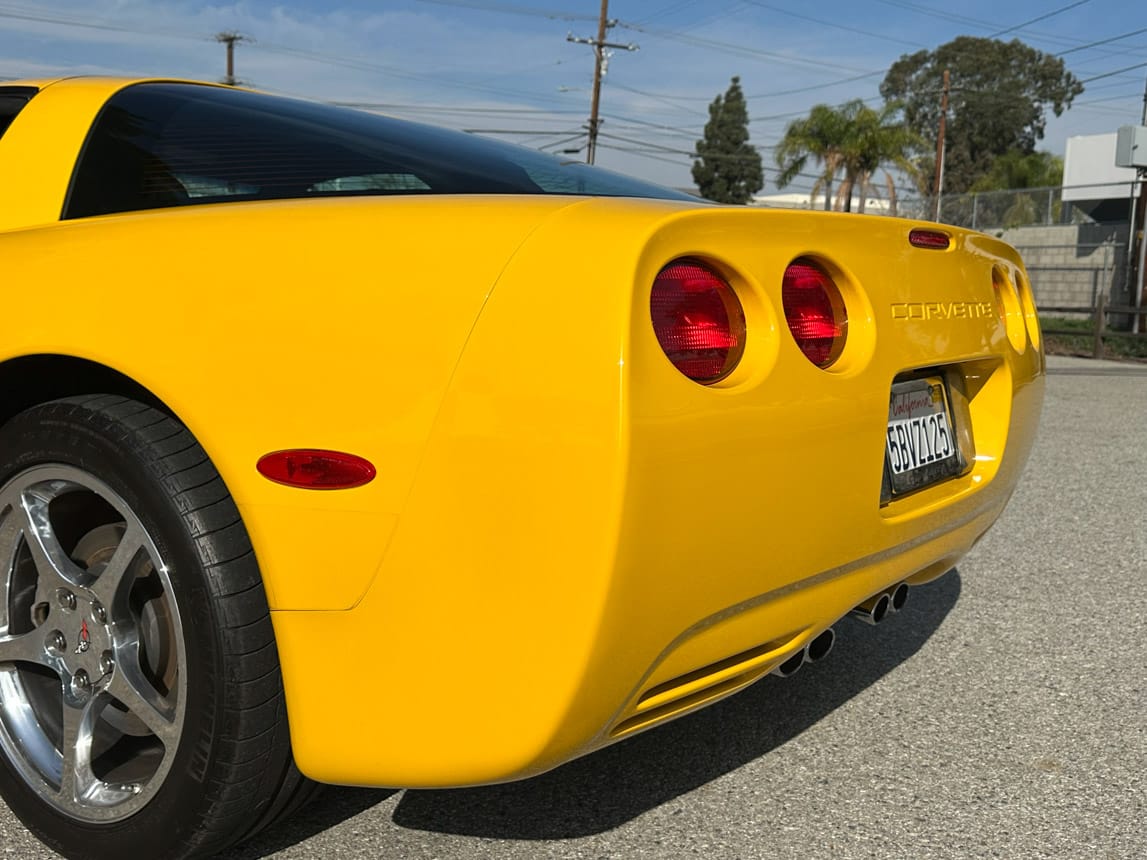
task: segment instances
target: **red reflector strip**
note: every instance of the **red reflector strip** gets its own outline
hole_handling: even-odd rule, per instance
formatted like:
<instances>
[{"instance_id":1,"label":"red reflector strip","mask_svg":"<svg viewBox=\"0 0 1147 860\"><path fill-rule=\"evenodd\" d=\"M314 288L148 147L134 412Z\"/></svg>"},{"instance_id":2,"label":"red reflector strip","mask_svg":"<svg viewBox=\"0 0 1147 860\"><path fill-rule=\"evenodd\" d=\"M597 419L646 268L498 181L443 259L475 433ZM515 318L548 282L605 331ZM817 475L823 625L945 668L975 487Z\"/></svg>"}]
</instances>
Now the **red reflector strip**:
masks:
<instances>
[{"instance_id":1,"label":"red reflector strip","mask_svg":"<svg viewBox=\"0 0 1147 860\"><path fill-rule=\"evenodd\" d=\"M941 231L924 229L912 229L909 235L909 243L916 247L928 249L945 250L950 247L951 239L949 235Z\"/></svg>"},{"instance_id":2,"label":"red reflector strip","mask_svg":"<svg viewBox=\"0 0 1147 860\"><path fill-rule=\"evenodd\" d=\"M370 462L358 456L342 452L314 449L293 449L273 452L263 456L257 463L257 470L265 477L274 482L293 487L307 489L345 489L366 485L376 476L376 470Z\"/></svg>"}]
</instances>

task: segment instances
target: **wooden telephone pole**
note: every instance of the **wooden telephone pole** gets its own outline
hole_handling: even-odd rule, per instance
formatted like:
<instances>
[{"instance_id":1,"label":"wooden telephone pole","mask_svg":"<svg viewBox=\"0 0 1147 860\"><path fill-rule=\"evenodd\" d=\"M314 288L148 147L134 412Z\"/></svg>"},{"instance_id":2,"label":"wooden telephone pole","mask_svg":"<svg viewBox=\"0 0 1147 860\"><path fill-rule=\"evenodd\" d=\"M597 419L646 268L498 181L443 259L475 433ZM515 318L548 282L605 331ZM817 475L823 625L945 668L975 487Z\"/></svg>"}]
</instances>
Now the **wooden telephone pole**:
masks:
<instances>
[{"instance_id":1,"label":"wooden telephone pole","mask_svg":"<svg viewBox=\"0 0 1147 860\"><path fill-rule=\"evenodd\" d=\"M940 118L939 125L933 195L934 193L933 220L938 222L940 218L941 206L941 197L943 189L943 175L945 148L946 122L949 101L950 81L950 71L946 68L943 73L943 81Z\"/></svg>"},{"instance_id":2,"label":"wooden telephone pole","mask_svg":"<svg viewBox=\"0 0 1147 860\"><path fill-rule=\"evenodd\" d=\"M1139 167L1136 172L1139 183L1139 196L1136 203L1135 216L1129 232L1129 251L1134 248L1136 237L1138 241L1138 250L1135 275L1136 279L1132 303L1140 312L1147 303L1147 289L1145 289L1145 268L1147 268L1147 168ZM1137 312L1133 319L1132 332L1139 333L1145 330L1143 316ZM1141 125L1147 128L1147 81L1145 81Z\"/></svg>"},{"instance_id":3,"label":"wooden telephone pole","mask_svg":"<svg viewBox=\"0 0 1147 860\"><path fill-rule=\"evenodd\" d=\"M234 47L237 42L250 42L254 40L237 32L225 31L216 34L215 40L226 45L226 75L220 82L234 87L238 82L234 73Z\"/></svg>"},{"instance_id":4,"label":"wooden telephone pole","mask_svg":"<svg viewBox=\"0 0 1147 860\"><path fill-rule=\"evenodd\" d=\"M600 124L599 113L601 84L608 64L608 56L605 49L610 48L632 51L638 50L638 46L631 43L623 44L606 42L605 37L608 29L617 23L608 19L608 0L602 0L601 5L596 39L580 38L568 33L566 41L593 46L595 54L595 66L591 105L591 112L588 124L587 153L587 164L594 164L597 140Z\"/></svg>"}]
</instances>

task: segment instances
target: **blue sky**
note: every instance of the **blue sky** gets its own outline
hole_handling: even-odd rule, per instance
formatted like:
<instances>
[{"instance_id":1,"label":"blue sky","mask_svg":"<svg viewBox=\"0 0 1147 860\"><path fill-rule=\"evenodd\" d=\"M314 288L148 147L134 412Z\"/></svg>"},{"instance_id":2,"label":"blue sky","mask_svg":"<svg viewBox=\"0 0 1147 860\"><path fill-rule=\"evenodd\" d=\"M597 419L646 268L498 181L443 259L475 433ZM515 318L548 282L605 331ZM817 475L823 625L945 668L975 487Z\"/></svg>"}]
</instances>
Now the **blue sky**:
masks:
<instances>
[{"instance_id":1,"label":"blue sky","mask_svg":"<svg viewBox=\"0 0 1147 860\"><path fill-rule=\"evenodd\" d=\"M218 80L224 72L224 49L212 36L222 31L236 31L254 40L237 45L236 75L256 88L315 99L363 104L391 114L461 128L549 150L576 148L583 142L593 71L592 49L566 38L595 36L600 0L253 0L207 3L190 0L0 0L0 78L83 73L137 74ZM857 97L879 102L878 85L889 65L902 54L935 47L959 35L1017 37L1047 53L1060 54L1079 79L1095 78L1064 117L1051 119L1041 148L1062 154L1067 136L1111 131L1140 121L1147 68L1147 20L1141 0L1018 0L1009 4L971 0L956 6L931 0L868 0L861 2L778 0L610 0L609 16L618 20L608 40L640 48L613 52L602 96L603 129L596 163L669 185L691 186L689 154L705 123L707 103L737 74L749 99L752 139L772 167L772 151L787 123L820 101L835 104ZM765 192L776 191L770 172Z\"/></svg>"}]
</instances>

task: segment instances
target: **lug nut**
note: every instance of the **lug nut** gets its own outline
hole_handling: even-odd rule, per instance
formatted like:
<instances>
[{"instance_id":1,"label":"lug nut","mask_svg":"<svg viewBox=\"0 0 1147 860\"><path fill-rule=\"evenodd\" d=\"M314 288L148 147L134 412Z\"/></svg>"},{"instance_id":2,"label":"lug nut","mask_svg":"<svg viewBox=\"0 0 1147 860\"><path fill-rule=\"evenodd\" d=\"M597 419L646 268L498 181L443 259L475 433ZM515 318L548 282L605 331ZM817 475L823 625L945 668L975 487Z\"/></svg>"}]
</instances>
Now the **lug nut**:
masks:
<instances>
[{"instance_id":1,"label":"lug nut","mask_svg":"<svg viewBox=\"0 0 1147 860\"><path fill-rule=\"evenodd\" d=\"M92 612L95 619L102 624L106 623L107 617L104 607L98 601L92 601L91 606Z\"/></svg>"},{"instance_id":2,"label":"lug nut","mask_svg":"<svg viewBox=\"0 0 1147 860\"><path fill-rule=\"evenodd\" d=\"M109 651L105 651L101 656L99 665L103 676L108 676L113 672L115 665L113 654Z\"/></svg>"},{"instance_id":3,"label":"lug nut","mask_svg":"<svg viewBox=\"0 0 1147 860\"><path fill-rule=\"evenodd\" d=\"M64 653L67 648L67 642L63 632L56 630L47 635L46 646L49 652L57 656Z\"/></svg>"},{"instance_id":4,"label":"lug nut","mask_svg":"<svg viewBox=\"0 0 1147 860\"><path fill-rule=\"evenodd\" d=\"M90 690L90 679L88 673L83 669L79 669L73 674L72 683L73 691L79 696L86 696Z\"/></svg>"},{"instance_id":5,"label":"lug nut","mask_svg":"<svg viewBox=\"0 0 1147 860\"><path fill-rule=\"evenodd\" d=\"M65 589L60 589L57 593L58 603L64 610L73 611L76 606L76 598L73 593Z\"/></svg>"}]
</instances>

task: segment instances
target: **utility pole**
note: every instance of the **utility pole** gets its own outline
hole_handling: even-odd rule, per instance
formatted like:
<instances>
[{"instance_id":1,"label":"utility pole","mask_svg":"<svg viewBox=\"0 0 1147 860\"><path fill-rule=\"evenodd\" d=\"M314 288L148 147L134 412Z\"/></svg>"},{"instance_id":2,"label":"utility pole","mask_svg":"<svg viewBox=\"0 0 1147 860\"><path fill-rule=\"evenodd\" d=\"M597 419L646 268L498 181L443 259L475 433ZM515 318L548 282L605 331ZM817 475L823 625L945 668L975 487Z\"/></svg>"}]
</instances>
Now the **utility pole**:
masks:
<instances>
[{"instance_id":1,"label":"utility pole","mask_svg":"<svg viewBox=\"0 0 1147 860\"><path fill-rule=\"evenodd\" d=\"M591 112L588 125L587 152L587 164L594 164L598 133L600 124L599 113L601 83L607 68L609 56L604 49L611 48L632 51L638 50L638 46L632 43L622 44L605 42L607 30L616 24L615 20L608 19L608 0L602 0L601 5L596 39L579 38L567 33L567 42L592 45L595 53L595 66L591 105Z\"/></svg>"},{"instance_id":2,"label":"utility pole","mask_svg":"<svg viewBox=\"0 0 1147 860\"><path fill-rule=\"evenodd\" d=\"M1143 320L1139 311L1144 307L1145 295L1145 275L1144 270L1147 265L1147 168L1137 168L1137 177L1139 181L1139 198L1137 202L1137 217L1132 225L1132 238L1134 237L1136 222L1138 226L1138 254L1136 291L1132 303L1138 311L1133 318L1131 332L1136 333L1143 331ZM1145 81L1141 125L1147 128L1147 81Z\"/></svg>"},{"instance_id":3,"label":"utility pole","mask_svg":"<svg viewBox=\"0 0 1147 860\"><path fill-rule=\"evenodd\" d=\"M250 42L254 40L235 31L226 31L215 34L215 40L226 45L226 75L220 82L234 87L238 82L234 73L234 47L237 42Z\"/></svg>"},{"instance_id":4,"label":"utility pole","mask_svg":"<svg viewBox=\"0 0 1147 860\"><path fill-rule=\"evenodd\" d=\"M946 122L949 101L950 79L950 71L946 68L943 73L943 79L940 120L938 133L934 188L933 220L938 222L940 218L941 206L941 197L943 189L943 175L945 148Z\"/></svg>"}]
</instances>

